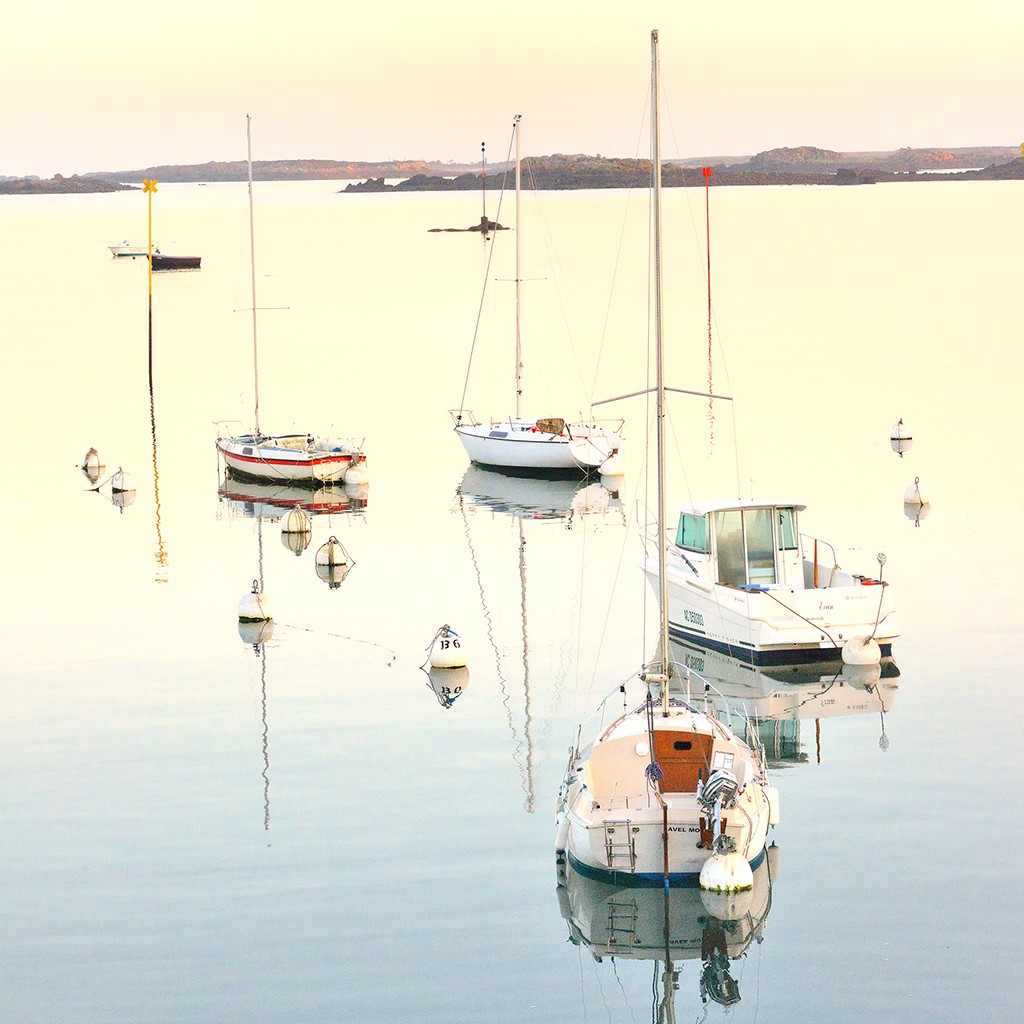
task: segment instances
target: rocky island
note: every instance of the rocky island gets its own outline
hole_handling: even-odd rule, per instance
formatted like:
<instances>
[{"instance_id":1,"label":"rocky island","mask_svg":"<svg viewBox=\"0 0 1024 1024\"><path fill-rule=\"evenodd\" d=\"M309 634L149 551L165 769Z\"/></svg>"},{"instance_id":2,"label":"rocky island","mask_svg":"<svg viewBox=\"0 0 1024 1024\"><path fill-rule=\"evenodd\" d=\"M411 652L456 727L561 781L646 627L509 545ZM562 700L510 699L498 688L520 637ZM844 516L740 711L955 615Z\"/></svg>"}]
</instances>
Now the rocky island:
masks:
<instances>
[{"instance_id":1,"label":"rocky island","mask_svg":"<svg viewBox=\"0 0 1024 1024\"><path fill-rule=\"evenodd\" d=\"M711 167L710 185L719 186L816 184L821 185L850 185L929 180L1019 180L1024 178L1024 160L1019 147L994 146L945 149L900 149L895 151L844 153L807 146L769 150L750 157L713 156L664 161L663 180L664 187L696 186L704 183L703 167ZM350 181L343 193L383 193L395 191L423 191L496 190L507 186L508 165L492 165L484 176L472 165L414 160L376 162L297 159L253 162L253 177L263 181L310 180ZM68 177L57 174L52 179L0 177L0 194L28 194L106 192L137 188L134 184L148 178L168 183L230 181L246 181L245 161L182 165L159 165L124 171L94 171ZM546 190L597 189L646 187L651 175L649 160L556 154L525 159L531 188Z\"/></svg>"}]
</instances>

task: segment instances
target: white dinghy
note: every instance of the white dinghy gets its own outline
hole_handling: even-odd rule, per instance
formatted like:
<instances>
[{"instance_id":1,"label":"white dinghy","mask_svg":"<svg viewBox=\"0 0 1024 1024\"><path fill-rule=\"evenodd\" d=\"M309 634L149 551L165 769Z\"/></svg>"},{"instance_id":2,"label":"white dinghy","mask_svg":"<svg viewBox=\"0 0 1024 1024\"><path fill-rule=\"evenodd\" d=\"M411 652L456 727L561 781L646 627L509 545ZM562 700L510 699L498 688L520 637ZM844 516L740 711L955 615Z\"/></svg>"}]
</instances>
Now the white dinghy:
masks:
<instances>
[{"instance_id":1,"label":"white dinghy","mask_svg":"<svg viewBox=\"0 0 1024 1024\"><path fill-rule=\"evenodd\" d=\"M586 746L577 741L569 760L557 808L556 853L582 874L619 881L685 883L698 876L702 889L728 893L747 890L753 886L753 869L764 856L768 829L778 818L777 794L769 784L763 757L713 714L689 699L679 688L680 679L672 663L668 631L668 594L663 571L659 591L659 644L657 658L639 677L647 692L643 700L631 708L623 686L623 711ZM651 114L654 244L654 292L656 336L657 505L659 525L665 517L665 402L660 229L661 211L661 172L658 121L658 33L651 35ZM664 530L659 530L659 556L663 567L668 553Z\"/></svg>"},{"instance_id":2,"label":"white dinghy","mask_svg":"<svg viewBox=\"0 0 1024 1024\"><path fill-rule=\"evenodd\" d=\"M218 436L216 446L228 470L235 476L260 481L271 481L308 486L343 482L352 467L366 468L362 439L333 440L308 433L274 435L261 432L259 421L259 394L255 257L251 145L251 118L247 117L247 156L250 235L254 394L254 432L231 436Z\"/></svg>"},{"instance_id":3,"label":"white dinghy","mask_svg":"<svg viewBox=\"0 0 1024 1024\"><path fill-rule=\"evenodd\" d=\"M524 474L576 475L600 472L619 451L622 441L619 431L607 428L595 422L568 422L564 417L524 418L521 413L522 373L522 356L520 322L521 276L520 268L521 114L514 117L516 211L515 222L515 414L500 420L478 421L472 411L465 408L451 410L455 431L472 462L479 465Z\"/></svg>"}]
</instances>

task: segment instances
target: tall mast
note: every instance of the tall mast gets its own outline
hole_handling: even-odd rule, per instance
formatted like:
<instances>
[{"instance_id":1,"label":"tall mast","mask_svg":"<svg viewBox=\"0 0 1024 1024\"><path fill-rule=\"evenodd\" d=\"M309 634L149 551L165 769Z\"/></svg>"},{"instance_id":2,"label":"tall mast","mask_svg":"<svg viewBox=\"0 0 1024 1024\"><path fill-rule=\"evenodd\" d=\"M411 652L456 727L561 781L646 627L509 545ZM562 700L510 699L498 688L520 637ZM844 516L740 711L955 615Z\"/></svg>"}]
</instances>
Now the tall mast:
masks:
<instances>
[{"instance_id":1,"label":"tall mast","mask_svg":"<svg viewBox=\"0 0 1024 1024\"><path fill-rule=\"evenodd\" d=\"M658 30L651 30L651 167L654 205L653 218L654 269L655 282L654 311L656 342L656 365L657 511L659 577L659 646L661 658L660 672L664 677L663 692L667 701L670 654L669 645L666 521L664 434L665 402L663 330L661 217L662 184L659 121L659 67Z\"/></svg>"},{"instance_id":2,"label":"tall mast","mask_svg":"<svg viewBox=\"0 0 1024 1024\"><path fill-rule=\"evenodd\" d=\"M520 410L522 366L521 360L520 273L520 206L521 184L521 162L520 127L521 115L516 114L514 118L515 150L515 187L516 191L515 212L516 229L515 234L515 356L516 363L515 372L515 417L520 418Z\"/></svg>"},{"instance_id":3,"label":"tall mast","mask_svg":"<svg viewBox=\"0 0 1024 1024\"><path fill-rule=\"evenodd\" d=\"M486 233L487 227L486 202L486 165L485 142L481 141L481 171L482 193L482 225Z\"/></svg>"},{"instance_id":4,"label":"tall mast","mask_svg":"<svg viewBox=\"0 0 1024 1024\"><path fill-rule=\"evenodd\" d=\"M255 252L254 227L253 188L251 149L251 116L247 114L247 168L250 236L252 316L253 351L254 387L254 427L256 434L260 435L259 414L258 373L257 328L256 291Z\"/></svg>"}]
</instances>

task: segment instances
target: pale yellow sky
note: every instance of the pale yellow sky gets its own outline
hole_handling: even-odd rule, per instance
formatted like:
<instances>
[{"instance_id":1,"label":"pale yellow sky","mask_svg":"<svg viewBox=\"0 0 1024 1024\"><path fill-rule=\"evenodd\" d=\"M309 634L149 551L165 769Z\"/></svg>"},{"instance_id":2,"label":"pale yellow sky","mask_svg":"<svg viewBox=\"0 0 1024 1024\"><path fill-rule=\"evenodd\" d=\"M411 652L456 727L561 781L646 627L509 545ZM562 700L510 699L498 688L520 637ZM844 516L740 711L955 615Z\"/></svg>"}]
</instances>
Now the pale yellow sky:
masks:
<instances>
[{"instance_id":1,"label":"pale yellow sky","mask_svg":"<svg viewBox=\"0 0 1024 1024\"><path fill-rule=\"evenodd\" d=\"M0 26L0 175L71 173L244 158L244 114L253 114L255 158L424 159L475 161L485 140L490 160L503 158L513 114L523 113L526 152L644 155L650 28L660 29L667 157L749 154L778 146L812 145L843 151L932 146L1016 145L1024 139L1019 48L1024 40L1024 5L998 0L863 0L843 6L812 0L730 0L724 3L534 0L503 4L457 0L379 3L309 0L183 0L159 5L113 0L100 6L53 0L8 10Z\"/></svg>"}]
</instances>

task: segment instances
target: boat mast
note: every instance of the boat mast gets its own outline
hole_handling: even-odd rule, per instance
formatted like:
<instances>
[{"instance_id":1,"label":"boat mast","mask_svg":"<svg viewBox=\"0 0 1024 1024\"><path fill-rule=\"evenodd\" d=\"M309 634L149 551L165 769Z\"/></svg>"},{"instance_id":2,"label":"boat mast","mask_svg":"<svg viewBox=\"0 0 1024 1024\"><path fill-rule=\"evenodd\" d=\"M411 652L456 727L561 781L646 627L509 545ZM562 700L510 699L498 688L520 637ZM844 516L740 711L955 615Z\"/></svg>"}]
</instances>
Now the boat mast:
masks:
<instances>
[{"instance_id":1,"label":"boat mast","mask_svg":"<svg viewBox=\"0 0 1024 1024\"><path fill-rule=\"evenodd\" d=\"M659 573L659 629L660 673L663 677L663 705L667 708L670 654L669 638L667 566L664 432L665 402L663 332L661 213L662 184L659 119L659 67L658 30L651 31L651 147L653 204L654 286L654 310L656 345L657 518Z\"/></svg>"},{"instance_id":2,"label":"boat mast","mask_svg":"<svg viewBox=\"0 0 1024 1024\"><path fill-rule=\"evenodd\" d=\"M247 168L250 238L252 318L253 352L254 386L254 427L256 435L260 435L259 414L258 373L256 287L255 256L253 190L253 184L251 150L251 116L247 114Z\"/></svg>"},{"instance_id":3,"label":"boat mast","mask_svg":"<svg viewBox=\"0 0 1024 1024\"><path fill-rule=\"evenodd\" d=\"M521 115L517 114L514 118L515 148L515 188L516 192L515 211L516 230L515 247L515 364L515 417L520 418L520 410L522 366L521 358L520 275L520 207L521 185L521 162L520 127Z\"/></svg>"}]
</instances>

